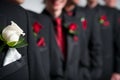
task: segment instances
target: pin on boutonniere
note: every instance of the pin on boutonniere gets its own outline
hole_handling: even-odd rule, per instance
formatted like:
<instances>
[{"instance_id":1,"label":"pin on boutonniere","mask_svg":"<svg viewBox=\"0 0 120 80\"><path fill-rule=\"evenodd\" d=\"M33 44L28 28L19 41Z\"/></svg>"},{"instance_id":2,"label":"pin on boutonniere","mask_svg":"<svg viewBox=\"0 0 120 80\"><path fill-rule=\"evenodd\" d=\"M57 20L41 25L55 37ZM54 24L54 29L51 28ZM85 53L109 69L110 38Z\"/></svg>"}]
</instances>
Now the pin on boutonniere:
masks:
<instances>
[{"instance_id":1,"label":"pin on boutonniere","mask_svg":"<svg viewBox=\"0 0 120 80\"><path fill-rule=\"evenodd\" d=\"M83 17L81 18L82 26L83 30L86 30L87 28L87 19L86 21L85 17Z\"/></svg>"},{"instance_id":2,"label":"pin on boutonniere","mask_svg":"<svg viewBox=\"0 0 120 80\"><path fill-rule=\"evenodd\" d=\"M106 27L110 25L110 23L107 19L107 17L108 16L104 15L100 17L99 22L101 24Z\"/></svg>"}]
</instances>

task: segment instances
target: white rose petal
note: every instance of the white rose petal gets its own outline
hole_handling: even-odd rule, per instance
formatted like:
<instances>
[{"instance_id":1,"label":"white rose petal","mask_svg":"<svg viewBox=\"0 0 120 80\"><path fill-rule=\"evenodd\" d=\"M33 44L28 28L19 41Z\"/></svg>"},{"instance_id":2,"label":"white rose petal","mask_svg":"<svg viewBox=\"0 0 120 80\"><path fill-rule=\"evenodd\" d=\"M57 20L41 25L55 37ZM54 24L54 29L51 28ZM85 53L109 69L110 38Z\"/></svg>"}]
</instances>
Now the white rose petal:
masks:
<instances>
[{"instance_id":1,"label":"white rose petal","mask_svg":"<svg viewBox=\"0 0 120 80\"><path fill-rule=\"evenodd\" d=\"M9 42L15 42L13 41L17 42L19 40L19 36L16 34L14 34L9 37Z\"/></svg>"},{"instance_id":2,"label":"white rose petal","mask_svg":"<svg viewBox=\"0 0 120 80\"><path fill-rule=\"evenodd\" d=\"M18 39L19 38L19 34L18 36L15 31L9 30L10 31L5 31L7 32L2 34L2 35L4 39L8 42L19 41L17 40L15 39L17 38L11 38L15 35L17 35Z\"/></svg>"},{"instance_id":3,"label":"white rose petal","mask_svg":"<svg viewBox=\"0 0 120 80\"><path fill-rule=\"evenodd\" d=\"M12 21L11 20L11 25L9 25L5 28L4 28L2 32L2 36L7 42L11 42L18 41L20 36L23 35L24 37L25 33L23 33L23 31L17 24Z\"/></svg>"}]
</instances>

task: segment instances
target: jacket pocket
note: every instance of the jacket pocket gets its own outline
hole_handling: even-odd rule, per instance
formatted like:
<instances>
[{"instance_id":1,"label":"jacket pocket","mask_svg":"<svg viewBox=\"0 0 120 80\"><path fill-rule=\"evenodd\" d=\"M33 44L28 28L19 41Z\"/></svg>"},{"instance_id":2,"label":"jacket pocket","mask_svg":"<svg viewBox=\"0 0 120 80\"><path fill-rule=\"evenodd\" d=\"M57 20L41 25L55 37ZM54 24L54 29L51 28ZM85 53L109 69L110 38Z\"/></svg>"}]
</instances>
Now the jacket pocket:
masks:
<instances>
[{"instance_id":1,"label":"jacket pocket","mask_svg":"<svg viewBox=\"0 0 120 80\"><path fill-rule=\"evenodd\" d=\"M16 61L5 66L1 68L0 69L0 80L28 80L28 67L26 62L26 58L24 55L23 57Z\"/></svg>"}]
</instances>

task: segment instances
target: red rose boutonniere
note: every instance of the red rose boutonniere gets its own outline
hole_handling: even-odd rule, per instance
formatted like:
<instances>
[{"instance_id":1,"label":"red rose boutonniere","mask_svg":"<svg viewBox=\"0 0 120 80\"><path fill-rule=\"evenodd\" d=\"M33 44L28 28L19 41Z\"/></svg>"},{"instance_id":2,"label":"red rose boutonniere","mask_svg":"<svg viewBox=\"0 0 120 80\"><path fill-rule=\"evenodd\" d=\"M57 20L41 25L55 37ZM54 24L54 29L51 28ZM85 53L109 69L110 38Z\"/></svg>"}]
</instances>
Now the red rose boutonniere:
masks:
<instances>
[{"instance_id":1,"label":"red rose boutonniere","mask_svg":"<svg viewBox=\"0 0 120 80\"><path fill-rule=\"evenodd\" d=\"M68 28L69 35L70 33L73 37L74 41L78 41L77 31L78 27L77 24L73 23L71 23Z\"/></svg>"},{"instance_id":2,"label":"red rose boutonniere","mask_svg":"<svg viewBox=\"0 0 120 80\"><path fill-rule=\"evenodd\" d=\"M41 30L43 28L42 25L37 22L36 21L33 25L33 31L36 38L39 36L37 36L38 34ZM44 37L39 37L41 38L37 39L37 46L40 47L45 46L46 45Z\"/></svg>"},{"instance_id":3,"label":"red rose boutonniere","mask_svg":"<svg viewBox=\"0 0 120 80\"><path fill-rule=\"evenodd\" d=\"M83 17L82 19L81 17L82 26L83 30L86 30L87 28L87 20Z\"/></svg>"},{"instance_id":4,"label":"red rose boutonniere","mask_svg":"<svg viewBox=\"0 0 120 80\"><path fill-rule=\"evenodd\" d=\"M99 22L101 24L106 27L107 27L111 24L110 23L107 19L107 16L105 15L104 15L100 17Z\"/></svg>"},{"instance_id":5,"label":"red rose boutonniere","mask_svg":"<svg viewBox=\"0 0 120 80\"><path fill-rule=\"evenodd\" d=\"M33 31L35 36L37 36L37 35L40 31L42 29L42 25L37 22L36 21L33 25Z\"/></svg>"},{"instance_id":6,"label":"red rose boutonniere","mask_svg":"<svg viewBox=\"0 0 120 80\"><path fill-rule=\"evenodd\" d=\"M69 29L69 33L72 34L76 34L77 26L76 24L72 23L71 23L68 28Z\"/></svg>"}]
</instances>

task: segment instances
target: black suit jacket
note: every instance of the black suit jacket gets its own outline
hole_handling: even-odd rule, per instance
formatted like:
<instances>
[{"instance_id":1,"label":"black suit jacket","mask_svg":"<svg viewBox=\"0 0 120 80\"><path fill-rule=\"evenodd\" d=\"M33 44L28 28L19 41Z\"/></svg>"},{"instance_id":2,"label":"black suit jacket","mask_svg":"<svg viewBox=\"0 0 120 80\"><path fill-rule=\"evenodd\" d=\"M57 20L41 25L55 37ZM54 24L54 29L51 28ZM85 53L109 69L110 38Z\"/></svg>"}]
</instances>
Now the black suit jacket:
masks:
<instances>
[{"instance_id":1,"label":"black suit jacket","mask_svg":"<svg viewBox=\"0 0 120 80\"><path fill-rule=\"evenodd\" d=\"M101 32L101 37L103 45L102 50L103 65L102 70L102 75L100 79L101 80L110 80L111 76L114 71L117 72L119 72L119 58L120 60L119 53L120 55L119 50L119 30L118 32L119 28L119 24L117 23L118 15L116 18L117 12L115 9L112 9L108 7L104 6L99 6L99 5L95 8L91 10L95 13L91 14L92 15L98 14L97 15L97 19L99 20L97 20L100 26ZM104 16L108 19L105 19L108 21L108 25L106 27L104 24L100 24L100 19L103 15ZM91 9L86 8L89 10Z\"/></svg>"},{"instance_id":2,"label":"black suit jacket","mask_svg":"<svg viewBox=\"0 0 120 80\"><path fill-rule=\"evenodd\" d=\"M49 20L45 20L44 24L45 23L46 25L46 21L47 22L49 26L45 28L48 28L49 32L48 35L49 33L49 40L48 38L49 42L49 48L50 62L50 76L51 80L63 80L64 79L63 70L63 62L61 60L61 53L59 53L59 51L58 47L56 43L56 40L54 38L55 35L53 31L55 30L53 30L54 24L53 18L45 9L42 13L42 15L43 15L49 18ZM55 52L58 51L57 53Z\"/></svg>"},{"instance_id":3,"label":"black suit jacket","mask_svg":"<svg viewBox=\"0 0 120 80\"><path fill-rule=\"evenodd\" d=\"M86 26L87 24L86 29L84 29L84 25L82 25L82 29L83 29L85 34L86 48L87 49L85 54L83 58L84 62L84 64L88 67L89 71L88 73L91 75L91 79L94 80L95 78L95 80L99 78L100 78L101 74L102 61L101 52L102 44L100 36L100 28L97 22L97 19L95 14L94 16L96 17L91 16L88 12L88 10L84 8L80 8L79 6L76 6L74 10L72 11L77 14L72 15L75 17L76 17L76 18L78 21L82 18L80 17L82 12L83 16L81 17L83 18L87 21ZM84 59L85 58L87 59ZM97 76L94 76L95 75Z\"/></svg>"},{"instance_id":4,"label":"black suit jacket","mask_svg":"<svg viewBox=\"0 0 120 80\"><path fill-rule=\"evenodd\" d=\"M25 47L23 48L17 49L18 51L22 56L22 58L6 66L1 66L0 69L0 80L29 80L28 68L27 59L27 47ZM9 22L12 21L13 21L19 25L17 26L20 26L27 35L26 34L25 39L27 42L28 29L28 25L27 14L25 10L19 6L18 5L14 5L5 1L1 1L0 6L0 10L1 14L5 15L5 16L7 19L5 23L7 23L2 27L4 28L11 23ZM5 54L4 52L3 55L3 59L4 61ZM20 77L21 76L23 77Z\"/></svg>"},{"instance_id":5,"label":"black suit jacket","mask_svg":"<svg viewBox=\"0 0 120 80\"><path fill-rule=\"evenodd\" d=\"M51 78L54 80L64 80L62 79L67 80L89 80L88 76L89 74L86 63L84 65L84 63L86 60L84 62L83 58L85 54L86 56L85 51L86 48L85 43L85 36L83 31L81 27L82 26L81 22L77 20L73 17L70 17L63 13L63 15L61 17L63 21L63 27L67 27L68 29L68 26L72 23L73 23L77 24L78 28L77 30L78 34L77 33L78 41L75 42L73 38L74 37L69 34L68 33L66 29L65 31L66 35L67 49L67 59L68 60L64 61L63 56L56 42L55 36L55 32L54 28L55 26L53 17L45 10L44 10L42 14L44 14L50 18L52 22L52 24L49 28L50 34L50 54L51 70ZM80 17L82 17L82 12L81 15ZM87 76L85 75L88 74Z\"/></svg>"},{"instance_id":6,"label":"black suit jacket","mask_svg":"<svg viewBox=\"0 0 120 80\"><path fill-rule=\"evenodd\" d=\"M49 77L45 77L49 75L50 74L46 74L47 72L48 71L49 73L49 70L44 70L44 66L46 66L50 67L48 65L48 63L44 62L46 63L40 63L42 62L41 57L44 56L44 51L46 51L46 48L40 48L40 51L39 49L36 45L35 37L32 35L34 34L32 30L33 30L32 27L32 23L33 19L30 14L31 13L29 13L21 7L17 5L12 4L4 1L1 1L0 6L0 12L6 16L7 20L5 21L4 18L1 18L1 26L3 26L3 29L6 25L10 24L10 21L13 21L19 25L17 26L20 26L26 34L25 37L26 42L27 40L28 46L26 47L22 47L24 48L17 49L22 56L22 58L21 59L14 62L8 65L3 67L3 66L0 67L0 80L41 80L39 79L45 80L49 80ZM1 54L2 60L1 59L0 61L1 66L3 63L2 61L4 60L5 54ZM43 66L43 64L44 64L46 65ZM2 22L3 20L4 22ZM6 24L3 24L4 23Z\"/></svg>"},{"instance_id":7,"label":"black suit jacket","mask_svg":"<svg viewBox=\"0 0 120 80\"><path fill-rule=\"evenodd\" d=\"M14 62L8 65L3 67L2 65L0 68L0 80L41 80L39 79L45 80L49 80L49 63L47 62L49 58L46 58L47 52L47 47L39 47L37 46L37 42L35 38L37 38L32 34L34 34L32 26L34 20L30 13L25 10L21 7L17 5L12 4L4 1L3 0L0 4L0 12L5 15L6 19L4 21L4 18L0 18L1 24L2 27L3 25L3 28L9 24L10 24L10 21L13 21L19 25L23 30L26 33L25 38L28 43L28 46L18 49L17 49L22 56L22 58L21 59ZM5 53L2 54L4 55L0 55L1 61L3 61L5 56ZM41 34L40 32L40 35L44 37L43 33ZM0 62L1 65L4 63ZM41 32L44 32L44 28L43 31ZM47 40L46 42L47 45ZM44 39L46 40L48 39ZM46 68L47 66L47 70Z\"/></svg>"},{"instance_id":8,"label":"black suit jacket","mask_svg":"<svg viewBox=\"0 0 120 80\"><path fill-rule=\"evenodd\" d=\"M103 50L103 59L104 63L103 67L103 71L104 75L103 73L103 79L101 80L105 79L103 80L109 80L111 77L112 73L117 72L119 73L119 68L120 56L119 56L120 54L119 49L120 51L119 40L119 35L120 37L119 32L119 25L117 24L117 20L116 15L117 15L115 10L107 7L106 6L102 7L103 9L103 13L101 13L106 15L108 20L110 23L110 24L106 29L105 26L101 25L101 29L102 39L104 45Z\"/></svg>"},{"instance_id":9,"label":"black suit jacket","mask_svg":"<svg viewBox=\"0 0 120 80\"><path fill-rule=\"evenodd\" d=\"M3 65L3 61L6 55L6 52L3 52L2 52L0 56L2 57L1 60L2 62L0 64L1 64L0 69L0 80L28 80L29 76L28 78L29 74L28 73L27 56L27 47L22 48L18 49L17 49L22 56L23 57L18 60L6 66L1 66ZM16 23L24 30L26 34L28 34L27 31L27 24L28 26L27 21L27 17L25 11L25 10L18 6L16 6L16 7L9 4L3 1L3 2L0 3L0 10L1 14L2 14L6 17L4 21L4 17L1 17L0 19L2 23L1 24L1 29L0 29L2 32L3 28L4 28L11 23L10 22L10 21L14 21ZM22 13L21 15L24 17L25 17L25 22L22 22L22 18L23 17L19 16L19 12L23 12ZM26 35L26 39L27 41L27 37ZM9 49L5 50L7 51ZM18 13L17 10L19 11ZM16 9L13 9L14 8ZM20 77L21 76L23 77Z\"/></svg>"},{"instance_id":10,"label":"black suit jacket","mask_svg":"<svg viewBox=\"0 0 120 80\"><path fill-rule=\"evenodd\" d=\"M87 47L86 45L85 34L82 28L82 22L79 20L84 17L84 13L83 15L82 10L81 8L80 11L81 13L76 12L75 11L74 16L68 16L65 12L63 15L63 20L64 20L63 24L65 24L76 23L78 26L78 34L79 38L78 42L70 41L68 37L68 41L67 39L68 43L67 41L68 45L67 46L68 50L68 60L66 64L65 76L65 80L90 80L90 76L89 72L88 67L89 66L87 60L88 62L88 58L86 57L88 57L86 53ZM79 13L79 17L78 15Z\"/></svg>"},{"instance_id":11,"label":"black suit jacket","mask_svg":"<svg viewBox=\"0 0 120 80\"><path fill-rule=\"evenodd\" d=\"M118 51L114 53L117 53L115 55L115 59L114 72L120 73L120 67L119 69L120 65L120 44L119 46L120 42L120 35L119 31L120 27L120 11L115 9L116 13L115 16L116 14L115 18L116 16L115 21L116 27L115 31L116 29L115 33L116 32L115 36L116 34L116 40L115 38L116 42L116 46L117 46L115 51Z\"/></svg>"},{"instance_id":12,"label":"black suit jacket","mask_svg":"<svg viewBox=\"0 0 120 80\"><path fill-rule=\"evenodd\" d=\"M32 26L29 33L32 33L28 39L29 39L29 43L33 43L29 45L29 55L28 55L30 62L29 60L30 71L31 75L30 73L30 80L49 80L50 78L50 64L49 60L50 62L49 57L50 57L49 54L49 48L48 50L49 44L49 38L48 40L49 36L49 32L48 29L50 22L49 24L49 20L46 16L42 15L39 15L35 13L29 11L28 13L30 13L30 18L33 18L29 20L32 20L31 24L32 24ZM33 25L33 24L37 22L42 27L40 31L37 35L38 36L32 35L34 34L33 29L34 26ZM45 46L37 46L37 42L38 42L40 38L44 38L45 42Z\"/></svg>"}]
</instances>

